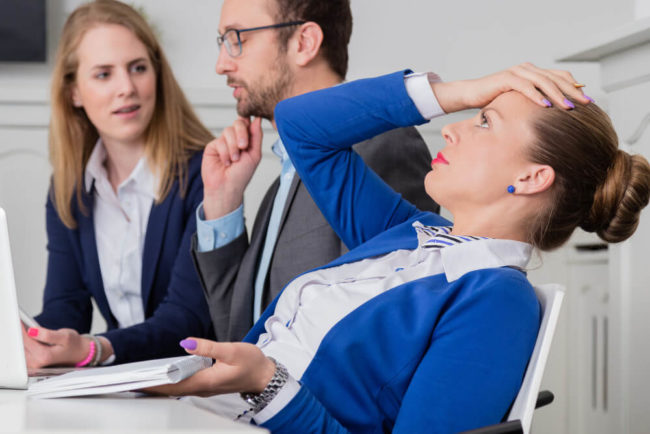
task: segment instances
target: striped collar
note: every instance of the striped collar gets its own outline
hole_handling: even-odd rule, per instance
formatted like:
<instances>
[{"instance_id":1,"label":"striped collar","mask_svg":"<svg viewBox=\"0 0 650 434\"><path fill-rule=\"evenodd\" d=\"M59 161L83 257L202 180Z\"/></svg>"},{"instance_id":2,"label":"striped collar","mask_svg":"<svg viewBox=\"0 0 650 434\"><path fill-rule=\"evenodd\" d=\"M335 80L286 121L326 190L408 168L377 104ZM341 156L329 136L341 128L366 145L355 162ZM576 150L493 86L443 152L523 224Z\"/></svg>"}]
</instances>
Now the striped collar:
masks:
<instances>
[{"instance_id":1,"label":"striped collar","mask_svg":"<svg viewBox=\"0 0 650 434\"><path fill-rule=\"evenodd\" d=\"M487 240L487 237L465 236L461 236L451 235L452 226L427 226L423 225L419 222L415 222L413 225L417 234L419 247L424 248L430 248L437 249L460 244L466 242L480 240Z\"/></svg>"},{"instance_id":2,"label":"striped collar","mask_svg":"<svg viewBox=\"0 0 650 434\"><path fill-rule=\"evenodd\" d=\"M451 282L472 271L490 268L510 267L524 271L532 253L532 248L530 244L519 241L468 236L456 236L450 235L451 227L433 226L426 226L418 221L412 223L418 238L418 249L423 252L439 252L443 268L448 282Z\"/></svg>"}]
</instances>

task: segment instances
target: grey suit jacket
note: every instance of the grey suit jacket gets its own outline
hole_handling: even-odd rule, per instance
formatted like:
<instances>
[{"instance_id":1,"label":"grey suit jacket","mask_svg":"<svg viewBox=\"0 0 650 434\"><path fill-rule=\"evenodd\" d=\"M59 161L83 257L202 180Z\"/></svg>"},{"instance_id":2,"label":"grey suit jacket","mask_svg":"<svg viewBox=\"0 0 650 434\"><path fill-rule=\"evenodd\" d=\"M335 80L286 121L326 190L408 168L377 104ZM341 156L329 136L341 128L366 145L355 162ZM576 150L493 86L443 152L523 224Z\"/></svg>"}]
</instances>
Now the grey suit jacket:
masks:
<instances>
[{"instance_id":1,"label":"grey suit jacket","mask_svg":"<svg viewBox=\"0 0 650 434\"><path fill-rule=\"evenodd\" d=\"M279 177L270 187L262 201L255 220L250 240L246 231L231 243L209 252L197 252L195 235L192 248L194 260L207 298L217 340L224 341L237 341L242 339L253 325L253 298L257 267L261 256L274 199L279 187ZM281 220L278 237L267 276L262 305L266 307L288 282L299 274L330 262L347 251L343 244L322 215L296 173L291 186ZM355 145L354 149L374 171L392 187L421 210L439 211L439 206L425 193L423 180L427 172L431 170L431 156L422 138L415 128L410 127L391 131Z\"/></svg>"}]
</instances>

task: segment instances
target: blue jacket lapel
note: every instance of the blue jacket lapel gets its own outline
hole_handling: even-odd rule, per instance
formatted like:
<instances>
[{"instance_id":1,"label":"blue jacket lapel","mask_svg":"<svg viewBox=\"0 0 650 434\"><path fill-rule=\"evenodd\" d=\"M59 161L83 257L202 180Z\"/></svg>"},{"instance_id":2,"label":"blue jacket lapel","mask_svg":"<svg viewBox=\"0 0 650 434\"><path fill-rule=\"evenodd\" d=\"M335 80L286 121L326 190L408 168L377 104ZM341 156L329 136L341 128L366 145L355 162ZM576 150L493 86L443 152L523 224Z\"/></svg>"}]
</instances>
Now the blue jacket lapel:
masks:
<instances>
[{"instance_id":1,"label":"blue jacket lapel","mask_svg":"<svg viewBox=\"0 0 650 434\"><path fill-rule=\"evenodd\" d=\"M78 212L78 229L80 238L80 242L88 275L88 281L90 290L97 304L104 317L109 319L108 329L117 327L117 323L112 314L106 296L98 257L94 226L93 213L94 198L93 193L94 186L92 186L89 193L82 192L82 200L88 215Z\"/></svg>"},{"instance_id":2,"label":"blue jacket lapel","mask_svg":"<svg viewBox=\"0 0 650 434\"><path fill-rule=\"evenodd\" d=\"M162 248L170 210L173 199L178 193L176 185L169 193L162 203L153 205L149 217L146 231L142 262L142 272L141 291L145 316L147 316L147 306Z\"/></svg>"}]
</instances>

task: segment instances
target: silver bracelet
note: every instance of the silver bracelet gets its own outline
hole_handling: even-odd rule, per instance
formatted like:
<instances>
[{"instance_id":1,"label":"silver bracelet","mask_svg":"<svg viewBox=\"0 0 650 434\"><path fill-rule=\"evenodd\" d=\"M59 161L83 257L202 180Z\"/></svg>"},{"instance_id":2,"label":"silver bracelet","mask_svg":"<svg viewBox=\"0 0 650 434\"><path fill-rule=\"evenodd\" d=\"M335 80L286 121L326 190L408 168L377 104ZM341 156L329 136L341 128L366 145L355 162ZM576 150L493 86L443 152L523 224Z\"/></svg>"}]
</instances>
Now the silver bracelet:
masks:
<instances>
[{"instance_id":1,"label":"silver bracelet","mask_svg":"<svg viewBox=\"0 0 650 434\"><path fill-rule=\"evenodd\" d=\"M251 407L249 411L243 413L253 412L255 415L265 408L275 397L286 383L289 376L288 372L285 366L278 362L273 357L267 357L276 364L276 368L273 376L263 391L259 394L249 393L240 393L241 396Z\"/></svg>"},{"instance_id":2,"label":"silver bracelet","mask_svg":"<svg viewBox=\"0 0 650 434\"><path fill-rule=\"evenodd\" d=\"M92 360L87 366L93 367L98 365L100 363L102 355L102 347L101 342L98 337L90 334L83 334L82 337L87 337L91 339L95 342L95 346L96 350L95 355Z\"/></svg>"}]
</instances>

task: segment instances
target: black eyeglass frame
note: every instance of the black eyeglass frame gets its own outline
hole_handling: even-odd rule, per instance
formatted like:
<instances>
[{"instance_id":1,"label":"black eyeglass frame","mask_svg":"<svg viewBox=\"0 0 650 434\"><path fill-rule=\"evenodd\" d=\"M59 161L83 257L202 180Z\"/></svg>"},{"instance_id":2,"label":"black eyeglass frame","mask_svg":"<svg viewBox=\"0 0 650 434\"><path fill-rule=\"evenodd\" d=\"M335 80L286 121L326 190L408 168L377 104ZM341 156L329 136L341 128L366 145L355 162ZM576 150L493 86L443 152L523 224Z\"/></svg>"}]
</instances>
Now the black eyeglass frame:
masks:
<instances>
[{"instance_id":1,"label":"black eyeglass frame","mask_svg":"<svg viewBox=\"0 0 650 434\"><path fill-rule=\"evenodd\" d=\"M268 29L280 28L304 24L306 21L301 20L299 21L292 21L288 22L256 27L241 29L229 29L222 35L217 35L217 43L220 48L225 42L226 46L226 50L231 57L237 57L241 55L243 51L240 34L246 32ZM227 42L226 35L231 32L236 32L237 37L238 54L232 54L231 49L231 45Z\"/></svg>"}]
</instances>

